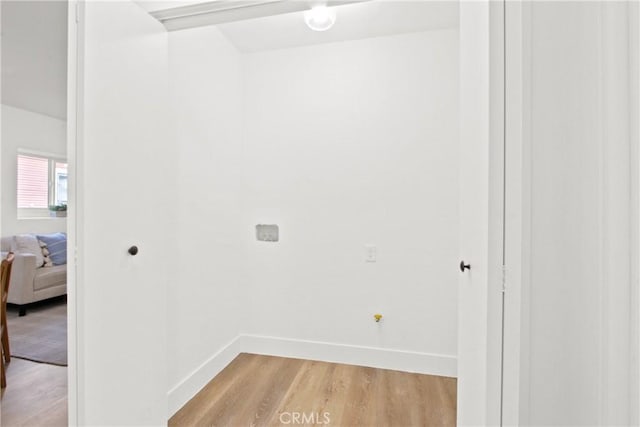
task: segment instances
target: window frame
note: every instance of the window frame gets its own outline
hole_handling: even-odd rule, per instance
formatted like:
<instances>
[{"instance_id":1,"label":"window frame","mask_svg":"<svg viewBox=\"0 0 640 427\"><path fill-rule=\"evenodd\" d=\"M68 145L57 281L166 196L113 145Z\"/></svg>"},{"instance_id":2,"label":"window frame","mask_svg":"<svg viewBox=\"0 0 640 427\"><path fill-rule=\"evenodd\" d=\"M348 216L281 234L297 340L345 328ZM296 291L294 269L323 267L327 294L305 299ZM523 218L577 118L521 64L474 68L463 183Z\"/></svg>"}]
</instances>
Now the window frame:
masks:
<instances>
[{"instance_id":1,"label":"window frame","mask_svg":"<svg viewBox=\"0 0 640 427\"><path fill-rule=\"evenodd\" d=\"M16 172L16 184L15 188L16 200L16 214L18 220L25 219L37 219L52 218L49 213L49 206L56 204L56 163L63 163L67 164L67 180L68 178L68 161L66 156L58 154L24 149L19 148L15 156ZM18 207L18 182L19 178L18 173L18 160L20 156L31 157L35 158L46 159L48 164L47 171L47 208L22 208Z\"/></svg>"}]
</instances>

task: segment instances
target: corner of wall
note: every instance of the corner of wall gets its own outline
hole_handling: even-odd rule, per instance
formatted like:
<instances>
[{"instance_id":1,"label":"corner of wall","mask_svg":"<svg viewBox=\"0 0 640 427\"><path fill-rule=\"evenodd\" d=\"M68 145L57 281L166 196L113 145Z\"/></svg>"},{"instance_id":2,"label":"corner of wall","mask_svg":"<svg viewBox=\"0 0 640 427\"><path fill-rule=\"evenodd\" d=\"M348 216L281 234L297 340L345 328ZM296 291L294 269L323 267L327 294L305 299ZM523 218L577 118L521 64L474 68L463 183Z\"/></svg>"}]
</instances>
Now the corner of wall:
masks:
<instances>
[{"instance_id":1,"label":"corner of wall","mask_svg":"<svg viewBox=\"0 0 640 427\"><path fill-rule=\"evenodd\" d=\"M240 335L239 335L205 361L180 382L172 387L168 393L168 412L170 417L174 414L192 398L210 381L230 363L241 351Z\"/></svg>"}]
</instances>

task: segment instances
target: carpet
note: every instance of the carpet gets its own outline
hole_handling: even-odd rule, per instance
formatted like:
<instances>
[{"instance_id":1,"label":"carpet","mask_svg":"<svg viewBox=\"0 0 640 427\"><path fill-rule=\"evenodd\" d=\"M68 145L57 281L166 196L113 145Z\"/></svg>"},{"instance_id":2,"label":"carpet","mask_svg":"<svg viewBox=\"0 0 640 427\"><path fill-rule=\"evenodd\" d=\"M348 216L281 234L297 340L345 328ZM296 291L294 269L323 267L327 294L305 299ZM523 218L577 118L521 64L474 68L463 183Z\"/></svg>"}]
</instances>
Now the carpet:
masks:
<instances>
[{"instance_id":1,"label":"carpet","mask_svg":"<svg viewBox=\"0 0 640 427\"><path fill-rule=\"evenodd\" d=\"M12 357L61 366L67 366L67 308L66 299L57 299L30 306L27 310L27 315L19 318L17 309L8 308L7 317L10 346Z\"/></svg>"}]
</instances>

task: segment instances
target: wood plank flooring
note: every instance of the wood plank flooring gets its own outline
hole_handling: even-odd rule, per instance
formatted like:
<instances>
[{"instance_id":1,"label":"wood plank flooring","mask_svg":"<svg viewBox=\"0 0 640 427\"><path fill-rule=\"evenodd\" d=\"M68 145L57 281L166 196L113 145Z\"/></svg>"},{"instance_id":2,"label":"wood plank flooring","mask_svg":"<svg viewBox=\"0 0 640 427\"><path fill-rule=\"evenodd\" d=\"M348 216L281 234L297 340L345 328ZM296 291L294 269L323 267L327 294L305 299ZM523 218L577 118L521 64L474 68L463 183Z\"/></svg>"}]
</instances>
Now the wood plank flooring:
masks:
<instances>
[{"instance_id":1,"label":"wood plank flooring","mask_svg":"<svg viewBox=\"0 0 640 427\"><path fill-rule=\"evenodd\" d=\"M170 427L204 426L270 426L293 425L358 426L456 426L456 379L347 365L249 354L241 354L169 420Z\"/></svg>"},{"instance_id":2,"label":"wood plank flooring","mask_svg":"<svg viewBox=\"0 0 640 427\"><path fill-rule=\"evenodd\" d=\"M67 368L63 367L32 362L16 358L12 358L11 362L7 365L7 388L1 391L1 419L2 427L15 426L49 426L54 427L67 425Z\"/></svg>"}]
</instances>

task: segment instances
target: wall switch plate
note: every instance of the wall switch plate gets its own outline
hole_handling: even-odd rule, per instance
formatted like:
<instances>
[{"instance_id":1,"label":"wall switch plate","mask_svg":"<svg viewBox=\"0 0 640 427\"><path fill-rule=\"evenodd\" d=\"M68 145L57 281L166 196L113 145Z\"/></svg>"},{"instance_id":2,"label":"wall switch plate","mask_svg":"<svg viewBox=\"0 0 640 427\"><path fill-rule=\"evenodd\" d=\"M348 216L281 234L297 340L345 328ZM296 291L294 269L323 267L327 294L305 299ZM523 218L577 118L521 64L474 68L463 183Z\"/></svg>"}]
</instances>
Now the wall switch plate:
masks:
<instances>
[{"instance_id":1,"label":"wall switch plate","mask_svg":"<svg viewBox=\"0 0 640 427\"><path fill-rule=\"evenodd\" d=\"M271 242L279 242L279 229L278 225L273 225L257 224L256 227L256 237L258 241Z\"/></svg>"},{"instance_id":2,"label":"wall switch plate","mask_svg":"<svg viewBox=\"0 0 640 427\"><path fill-rule=\"evenodd\" d=\"M366 245L365 248L365 262L372 263L378 262L377 261L377 247L373 245Z\"/></svg>"}]
</instances>

